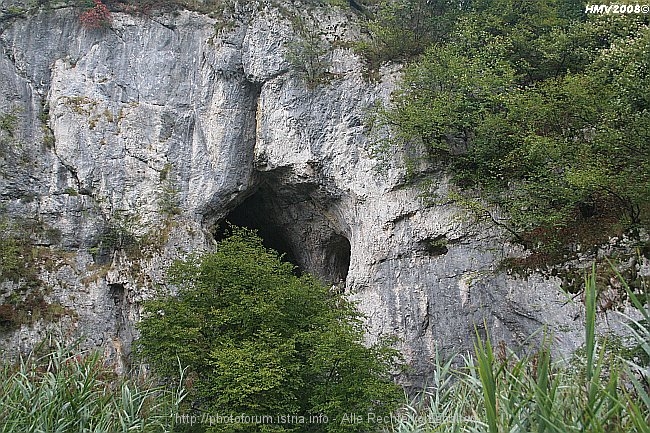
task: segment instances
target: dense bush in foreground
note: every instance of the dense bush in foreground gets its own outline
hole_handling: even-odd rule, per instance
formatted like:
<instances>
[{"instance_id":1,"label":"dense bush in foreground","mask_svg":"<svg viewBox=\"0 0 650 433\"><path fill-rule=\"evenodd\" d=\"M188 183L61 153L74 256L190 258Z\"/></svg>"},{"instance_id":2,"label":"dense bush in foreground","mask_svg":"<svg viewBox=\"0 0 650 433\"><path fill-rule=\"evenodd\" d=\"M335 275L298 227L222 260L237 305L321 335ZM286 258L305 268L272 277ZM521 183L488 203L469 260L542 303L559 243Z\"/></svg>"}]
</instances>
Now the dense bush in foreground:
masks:
<instances>
[{"instance_id":1,"label":"dense bush in foreground","mask_svg":"<svg viewBox=\"0 0 650 433\"><path fill-rule=\"evenodd\" d=\"M194 409L214 416L245 415L274 417L274 423L225 423L211 427L209 431L307 431L300 421L325 416L333 422L309 424L309 432L365 432L375 427L365 420L348 425L333 420L342 420L346 413L389 415L396 407L402 394L391 378L398 353L383 342L368 347L363 345L363 329L360 315L353 305L342 296L330 293L329 289L309 276L296 277L292 264L282 261L278 253L263 246L262 240L251 231L234 228L232 235L219 243L216 252L176 263L168 272L172 282L179 288L177 296L165 296L145 304L145 316L139 326L141 337L138 342L141 356L163 377L175 377L177 358L187 368L194 385L187 390ZM289 415L299 422L277 422L277 416Z\"/></svg>"}]
</instances>

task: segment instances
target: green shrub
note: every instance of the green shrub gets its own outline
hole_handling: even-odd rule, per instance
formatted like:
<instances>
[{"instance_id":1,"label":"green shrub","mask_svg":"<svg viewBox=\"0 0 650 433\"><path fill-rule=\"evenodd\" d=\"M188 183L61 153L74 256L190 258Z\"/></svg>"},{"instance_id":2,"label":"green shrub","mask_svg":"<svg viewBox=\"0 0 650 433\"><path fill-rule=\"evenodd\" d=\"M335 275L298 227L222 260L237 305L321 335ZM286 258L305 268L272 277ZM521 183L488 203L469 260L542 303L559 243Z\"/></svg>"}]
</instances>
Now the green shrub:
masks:
<instances>
[{"instance_id":1,"label":"green shrub","mask_svg":"<svg viewBox=\"0 0 650 433\"><path fill-rule=\"evenodd\" d=\"M316 24L314 17L309 16L307 17L297 17L293 18L293 25L297 37L288 44L288 48L287 59L292 66L306 81L308 85L314 86L327 80L327 70L330 65L330 54L331 48Z\"/></svg>"},{"instance_id":2,"label":"green shrub","mask_svg":"<svg viewBox=\"0 0 650 433\"><path fill-rule=\"evenodd\" d=\"M219 243L216 252L175 263L169 271L172 283L178 287L178 296L167 296L144 303L145 316L139 326L141 337L137 342L138 352L161 377L174 377L176 359L188 367L188 375L194 379L192 388L188 390L194 407L209 414L224 416L241 414L263 416L290 415L307 420L320 415L341 420L344 412L388 414L401 394L389 375L398 354L384 342L366 348L362 343L363 335L359 313L344 297L331 295L327 288L308 276L295 277L292 265L282 261L278 253L263 247L261 239L246 229L233 229L232 235ZM216 426L213 431L293 431L296 426L290 422L282 424L233 424ZM332 422L301 426L313 432L368 431L375 427L365 422L351 425Z\"/></svg>"},{"instance_id":3,"label":"green shrub","mask_svg":"<svg viewBox=\"0 0 650 433\"><path fill-rule=\"evenodd\" d=\"M138 216L130 214L121 210L114 210L111 214L101 235L99 248L112 252L116 250L124 250L130 252L137 250L141 247L141 241L135 233L138 226Z\"/></svg>"},{"instance_id":4,"label":"green shrub","mask_svg":"<svg viewBox=\"0 0 650 433\"><path fill-rule=\"evenodd\" d=\"M431 44L442 41L451 31L453 24L459 11L460 2L444 0L381 0L372 8L377 11L368 22L369 39L357 44L357 49L367 60L371 69L376 69L384 62L409 59L422 54Z\"/></svg>"},{"instance_id":5,"label":"green shrub","mask_svg":"<svg viewBox=\"0 0 650 433\"><path fill-rule=\"evenodd\" d=\"M378 125L392 128L390 143L394 146L421 146L425 159L453 176L459 204L471 202L483 204L479 213L515 234L516 240L533 250L561 259L576 251L576 245L593 247L631 228L650 224L650 150L648 136L650 121L650 65L646 54L650 46L650 29L646 18L627 16L604 16L568 19L562 13L565 2L479 2L456 20L455 29L446 42L431 45L419 59L405 69L402 85L393 97L392 108L380 112Z\"/></svg>"},{"instance_id":6,"label":"green shrub","mask_svg":"<svg viewBox=\"0 0 650 433\"><path fill-rule=\"evenodd\" d=\"M9 137L14 137L18 124L17 110L13 110L13 111L9 113L5 113L0 115L0 130L6 132Z\"/></svg>"}]
</instances>

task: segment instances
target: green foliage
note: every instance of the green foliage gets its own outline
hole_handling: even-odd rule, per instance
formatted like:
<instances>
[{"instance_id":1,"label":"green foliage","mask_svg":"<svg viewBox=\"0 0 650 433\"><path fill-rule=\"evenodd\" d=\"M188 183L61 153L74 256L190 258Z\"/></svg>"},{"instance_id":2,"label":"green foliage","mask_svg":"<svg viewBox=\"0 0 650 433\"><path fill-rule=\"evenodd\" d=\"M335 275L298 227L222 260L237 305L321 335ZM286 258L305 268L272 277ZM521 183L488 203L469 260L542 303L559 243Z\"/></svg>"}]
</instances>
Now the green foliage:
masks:
<instances>
[{"instance_id":1,"label":"green foliage","mask_svg":"<svg viewBox=\"0 0 650 433\"><path fill-rule=\"evenodd\" d=\"M174 425L174 416L185 394L181 387L168 389L156 386L142 377L128 378L119 378L108 368L103 365L103 361L98 352L81 352L77 345L65 346L56 340L51 340L52 349L41 355L43 347L21 359L17 366L6 364L0 367L0 394L2 401L0 408L0 433L73 432L113 432L168 432Z\"/></svg>"},{"instance_id":2,"label":"green foliage","mask_svg":"<svg viewBox=\"0 0 650 433\"><path fill-rule=\"evenodd\" d=\"M14 5L7 7L5 11L4 11L6 16L10 18L13 17L20 17L25 15L26 11L23 7L17 6L12 6Z\"/></svg>"},{"instance_id":3,"label":"green foliage","mask_svg":"<svg viewBox=\"0 0 650 433\"><path fill-rule=\"evenodd\" d=\"M164 377L174 377L177 357L188 369L188 376L195 379L189 393L196 407L211 414L224 416L241 414L274 416L286 414L305 417L325 415L331 420L349 412L388 414L397 400L397 389L390 376L397 354L385 341L367 348L362 344L363 332L359 313L345 298L330 294L326 288L309 276L295 277L292 265L282 261L277 253L263 247L261 239L246 229L233 229L232 235L219 243L216 252L174 263L169 272L170 282L178 287L178 296L166 296L144 303L145 315L139 326L141 336L137 343L138 353L151 364L155 372ZM221 425L211 431L307 431L368 431L375 427L364 423L350 425L332 422L305 426L288 424L238 425Z\"/></svg>"},{"instance_id":4,"label":"green foliage","mask_svg":"<svg viewBox=\"0 0 650 433\"><path fill-rule=\"evenodd\" d=\"M58 303L46 302L42 289L38 288L29 288L26 292L20 294L15 292L9 295L0 305L0 332L12 331L17 329L24 324L31 324L41 319L50 322L57 320L66 315L72 316L75 313Z\"/></svg>"},{"instance_id":5,"label":"green foliage","mask_svg":"<svg viewBox=\"0 0 650 433\"><path fill-rule=\"evenodd\" d=\"M16 282L27 276L28 269L25 269L24 263L25 245L26 240L22 238L5 218L0 220L0 256L2 259L0 262L0 281L10 280Z\"/></svg>"},{"instance_id":6,"label":"green foliage","mask_svg":"<svg viewBox=\"0 0 650 433\"><path fill-rule=\"evenodd\" d=\"M442 41L450 32L459 10L461 3L447 0L382 0L374 7L376 11L368 23L369 39L359 43L357 47L367 60L371 69L375 69L386 61L408 59L423 53L427 47L434 43Z\"/></svg>"},{"instance_id":7,"label":"green foliage","mask_svg":"<svg viewBox=\"0 0 650 433\"><path fill-rule=\"evenodd\" d=\"M304 78L309 85L314 86L327 80L327 70L330 65L330 48L329 44L323 37L323 35L313 17L309 16L305 17L298 16L293 18L293 26L298 36L288 46L287 60Z\"/></svg>"},{"instance_id":8,"label":"green foliage","mask_svg":"<svg viewBox=\"0 0 650 433\"><path fill-rule=\"evenodd\" d=\"M480 380L485 409L485 417L487 421L489 433L499 433L497 413L496 384L496 376L499 376L500 371L495 372L495 367L499 367L495 360L491 343L488 337L484 343L477 332L477 339L475 347L475 351L477 358L476 367Z\"/></svg>"},{"instance_id":9,"label":"green foliage","mask_svg":"<svg viewBox=\"0 0 650 433\"><path fill-rule=\"evenodd\" d=\"M21 109L15 108L8 112L0 114L0 159L3 160L16 155L16 148L19 147L19 143L16 137L16 133L18 126L18 114Z\"/></svg>"},{"instance_id":10,"label":"green foliage","mask_svg":"<svg viewBox=\"0 0 650 433\"><path fill-rule=\"evenodd\" d=\"M130 252L137 250L141 247L140 240L136 234L137 224L137 216L118 210L113 212L104 229L100 239L99 250L111 252L117 250L123 250Z\"/></svg>"},{"instance_id":11,"label":"green foliage","mask_svg":"<svg viewBox=\"0 0 650 433\"><path fill-rule=\"evenodd\" d=\"M647 432L650 419L650 402L647 379L643 368L630 364L616 352L608 351L604 341L599 340L594 332L596 324L596 276L593 272L586 281L585 350L577 354L570 365L565 361L553 362L548 338L536 354L521 357L511 352L502 343L493 348L489 338L482 340L477 336L475 359L463 357L461 369L453 370L453 359L444 364L436 357L436 367L431 386L421 399L410 402L405 411L405 415L399 418L394 430L399 433L460 432L532 432L549 433L592 432ZM634 328L636 341L647 346L650 336L647 328Z\"/></svg>"},{"instance_id":12,"label":"green foliage","mask_svg":"<svg viewBox=\"0 0 650 433\"><path fill-rule=\"evenodd\" d=\"M55 252L46 247L34 245L35 243L46 244L52 244L59 241L61 234L59 230L48 226L39 220L23 218L10 218L0 213L0 256L2 260L0 264L0 281L10 281L14 283L22 282L31 285L36 284L38 280L36 267L38 263L47 262Z\"/></svg>"},{"instance_id":13,"label":"green foliage","mask_svg":"<svg viewBox=\"0 0 650 433\"><path fill-rule=\"evenodd\" d=\"M624 289L629 298L631 304L637 311L637 318L626 317L628 322L626 324L632 336L632 346L630 352L630 356L625 357L629 373L630 379L641 401L638 408L633 406L639 414L645 413L650 415L650 302L647 295L650 293L650 288L645 286L642 293L636 293L626 282L622 276L618 273L618 277L622 284ZM649 421L641 419L640 422Z\"/></svg>"},{"instance_id":14,"label":"green foliage","mask_svg":"<svg viewBox=\"0 0 650 433\"><path fill-rule=\"evenodd\" d=\"M394 108L379 112L379 123L393 128L392 143L397 146L418 143L427 149L429 159L449 169L461 194L477 197L504 217L497 219L526 246L563 257L568 244L597 244L628 227L649 222L647 204L650 199L650 95L650 71L647 53L650 48L650 30L644 18L637 16L590 16L588 20L576 12L572 18L566 11L585 9L574 2L500 1L476 1L471 10L460 15L447 42L434 44L414 63L406 69L401 89L393 95Z\"/></svg>"},{"instance_id":15,"label":"green foliage","mask_svg":"<svg viewBox=\"0 0 650 433\"><path fill-rule=\"evenodd\" d=\"M166 182L162 187L161 195L159 200L159 204L160 212L164 215L170 217L170 216L179 215L181 212L180 204L180 200L178 195L180 191L170 182Z\"/></svg>"},{"instance_id":16,"label":"green foliage","mask_svg":"<svg viewBox=\"0 0 650 433\"><path fill-rule=\"evenodd\" d=\"M18 118L15 109L14 111L0 115L0 130L5 132L10 137L14 137L15 132L17 127Z\"/></svg>"},{"instance_id":17,"label":"green foliage","mask_svg":"<svg viewBox=\"0 0 650 433\"><path fill-rule=\"evenodd\" d=\"M44 242L55 242L61 234L55 229L47 228L40 222L23 219L12 220L0 215L0 283L4 286L0 292L0 331L11 331L23 324L29 324L42 319L53 321L71 312L59 304L46 301L45 294L48 289L39 276L40 266L51 266L55 259L60 259L59 251L45 247L34 245L34 239L40 239Z\"/></svg>"},{"instance_id":18,"label":"green foliage","mask_svg":"<svg viewBox=\"0 0 650 433\"><path fill-rule=\"evenodd\" d=\"M348 1L344 0L326 0L326 3L331 6L338 7L345 7L349 5Z\"/></svg>"},{"instance_id":19,"label":"green foliage","mask_svg":"<svg viewBox=\"0 0 650 433\"><path fill-rule=\"evenodd\" d=\"M165 216L169 217L181 214L180 199L179 195L180 191L175 184L172 175L172 164L166 164L160 172L159 178L161 185L160 197L158 202L160 211Z\"/></svg>"}]
</instances>

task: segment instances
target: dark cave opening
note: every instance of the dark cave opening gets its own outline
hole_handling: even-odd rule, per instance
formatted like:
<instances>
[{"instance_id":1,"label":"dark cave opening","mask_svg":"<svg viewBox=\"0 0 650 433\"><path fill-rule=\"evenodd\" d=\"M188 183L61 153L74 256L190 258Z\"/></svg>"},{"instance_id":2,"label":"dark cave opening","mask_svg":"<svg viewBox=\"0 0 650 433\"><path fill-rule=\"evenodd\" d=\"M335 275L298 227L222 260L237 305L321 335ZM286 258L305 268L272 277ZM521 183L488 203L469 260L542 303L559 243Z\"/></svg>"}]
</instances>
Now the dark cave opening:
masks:
<instances>
[{"instance_id":1,"label":"dark cave opening","mask_svg":"<svg viewBox=\"0 0 650 433\"><path fill-rule=\"evenodd\" d=\"M333 234L324 251L326 268L332 277L331 281L337 283L346 281L350 263L351 255L351 246L349 240L344 236L337 233Z\"/></svg>"},{"instance_id":2,"label":"dark cave opening","mask_svg":"<svg viewBox=\"0 0 650 433\"><path fill-rule=\"evenodd\" d=\"M339 285L347 279L351 256L351 246L348 239L335 225L335 219L314 200L302 191L293 190L276 193L272 188L262 187L229 212L220 222L214 234L217 240L222 239L227 232L229 224L256 230L266 247L274 249L283 255L284 259L296 266L296 274L308 272L326 283Z\"/></svg>"},{"instance_id":3,"label":"dark cave opening","mask_svg":"<svg viewBox=\"0 0 650 433\"><path fill-rule=\"evenodd\" d=\"M263 194L259 191L257 191L229 213L219 225L216 234L216 240L223 239L227 233L229 224L255 230L262 239L265 247L270 248L284 255L284 259L297 267L300 272L302 272L302 268L296 259L291 246L282 232L267 213L268 203L265 202Z\"/></svg>"}]
</instances>

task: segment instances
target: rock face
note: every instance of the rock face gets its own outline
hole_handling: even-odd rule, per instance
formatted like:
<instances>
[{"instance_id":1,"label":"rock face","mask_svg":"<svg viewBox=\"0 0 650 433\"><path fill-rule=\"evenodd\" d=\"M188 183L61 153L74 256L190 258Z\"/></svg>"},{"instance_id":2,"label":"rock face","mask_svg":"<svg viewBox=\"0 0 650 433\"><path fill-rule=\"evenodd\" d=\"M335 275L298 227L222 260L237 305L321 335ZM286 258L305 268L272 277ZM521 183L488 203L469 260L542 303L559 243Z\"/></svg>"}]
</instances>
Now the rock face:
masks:
<instances>
[{"instance_id":1,"label":"rock face","mask_svg":"<svg viewBox=\"0 0 650 433\"><path fill-rule=\"evenodd\" d=\"M406 184L400 152L381 161L371 156L371 137L381 132L369 130L364 119L375 101L386 101L399 75L398 68L383 70L380 81L365 80L360 59L349 49L331 47L317 83L306 80L291 44L297 38L288 18L272 8L263 9L230 30L216 32L214 19L189 11L149 18L116 13L111 28L91 30L80 27L77 10L65 7L5 20L2 24L0 67L0 113L11 125L1 127L0 194L2 217L18 231L28 222L40 226L27 237L48 257L33 260L46 304L59 306L55 320L63 329L89 336L89 344L104 348L119 363L128 355L141 300L153 295L155 288L165 287L164 270L173 259L189 252L210 249L223 219L258 229L270 245L285 252L293 262L354 297L367 317L368 340L395 334L415 373L410 379L416 384L425 379L436 351L443 355L470 349L477 329L516 346L543 325L553 333L558 350L568 352L580 345L580 307L560 293L557 280L538 277L518 279L498 271L499 261L517 251L496 230L473 222L452 205L430 205L420 199L420 189ZM0 333L3 348L13 352L29 349L49 325L48 320L33 318ZM324 43L354 38L353 18L340 11L314 10ZM2 282L1 303L8 304L12 293L25 292L25 279ZM438 188L445 190L445 178L438 176Z\"/></svg>"}]
</instances>

